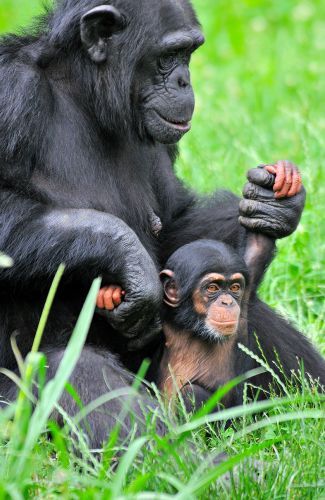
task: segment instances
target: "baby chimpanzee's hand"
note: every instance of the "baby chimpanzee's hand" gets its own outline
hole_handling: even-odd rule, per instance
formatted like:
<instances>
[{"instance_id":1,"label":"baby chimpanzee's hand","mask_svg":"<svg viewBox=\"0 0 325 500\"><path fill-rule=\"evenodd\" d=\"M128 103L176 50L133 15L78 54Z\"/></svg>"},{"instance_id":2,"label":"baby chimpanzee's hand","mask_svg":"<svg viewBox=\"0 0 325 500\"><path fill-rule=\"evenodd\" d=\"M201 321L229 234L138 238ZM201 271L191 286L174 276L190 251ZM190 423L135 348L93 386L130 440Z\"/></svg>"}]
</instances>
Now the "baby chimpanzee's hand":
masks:
<instances>
[{"instance_id":1,"label":"baby chimpanzee's hand","mask_svg":"<svg viewBox=\"0 0 325 500\"><path fill-rule=\"evenodd\" d=\"M273 190L275 193L275 198L289 198L294 196L300 192L302 188L302 181L301 176L297 167L289 161L283 160L271 165L265 165L264 168L270 173L275 175L275 180Z\"/></svg>"},{"instance_id":2,"label":"baby chimpanzee's hand","mask_svg":"<svg viewBox=\"0 0 325 500\"><path fill-rule=\"evenodd\" d=\"M98 294L96 303L98 308L107 310L112 311L120 305L125 295L125 291L123 291L121 287L117 285L112 285L101 288Z\"/></svg>"}]
</instances>

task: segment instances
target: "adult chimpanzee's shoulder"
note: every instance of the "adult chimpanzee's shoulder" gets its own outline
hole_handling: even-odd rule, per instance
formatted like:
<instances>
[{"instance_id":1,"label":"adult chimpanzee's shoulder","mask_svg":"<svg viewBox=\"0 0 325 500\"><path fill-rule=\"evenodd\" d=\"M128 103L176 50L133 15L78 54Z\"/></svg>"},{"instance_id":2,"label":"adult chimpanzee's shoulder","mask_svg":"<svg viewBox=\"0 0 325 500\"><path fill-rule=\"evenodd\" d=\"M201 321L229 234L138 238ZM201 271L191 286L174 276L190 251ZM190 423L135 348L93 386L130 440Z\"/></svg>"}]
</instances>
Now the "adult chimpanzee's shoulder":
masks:
<instances>
[{"instance_id":1,"label":"adult chimpanzee's shoulder","mask_svg":"<svg viewBox=\"0 0 325 500\"><path fill-rule=\"evenodd\" d=\"M13 62L21 50L34 41L35 36L29 35L20 36L15 34L8 34L0 37L0 59L1 63L8 63Z\"/></svg>"},{"instance_id":2,"label":"adult chimpanzee's shoulder","mask_svg":"<svg viewBox=\"0 0 325 500\"><path fill-rule=\"evenodd\" d=\"M43 104L46 100L46 110L51 103L50 88L40 68L35 61L33 50L26 45L27 39L15 37L6 38L0 49L0 153L7 158L15 157L24 152L41 134L43 128L45 115ZM28 37L28 41L33 40Z\"/></svg>"}]
</instances>

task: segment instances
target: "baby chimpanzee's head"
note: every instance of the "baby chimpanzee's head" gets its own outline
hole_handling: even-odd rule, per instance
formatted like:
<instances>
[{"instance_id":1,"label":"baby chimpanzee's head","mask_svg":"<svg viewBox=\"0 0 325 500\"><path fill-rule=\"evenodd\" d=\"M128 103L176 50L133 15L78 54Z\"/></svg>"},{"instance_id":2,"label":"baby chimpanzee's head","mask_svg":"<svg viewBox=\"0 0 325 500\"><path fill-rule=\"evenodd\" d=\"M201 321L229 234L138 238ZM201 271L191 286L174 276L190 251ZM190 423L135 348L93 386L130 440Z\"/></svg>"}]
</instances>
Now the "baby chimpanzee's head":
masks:
<instances>
[{"instance_id":1,"label":"baby chimpanzee's head","mask_svg":"<svg viewBox=\"0 0 325 500\"><path fill-rule=\"evenodd\" d=\"M248 270L244 261L231 247L223 243L211 240L199 240L179 248L168 260L164 269L160 274L164 290L164 305L162 313L162 320L173 328L180 331L186 331L211 341L224 339L237 333L238 329L242 302L248 281Z\"/></svg>"}]
</instances>

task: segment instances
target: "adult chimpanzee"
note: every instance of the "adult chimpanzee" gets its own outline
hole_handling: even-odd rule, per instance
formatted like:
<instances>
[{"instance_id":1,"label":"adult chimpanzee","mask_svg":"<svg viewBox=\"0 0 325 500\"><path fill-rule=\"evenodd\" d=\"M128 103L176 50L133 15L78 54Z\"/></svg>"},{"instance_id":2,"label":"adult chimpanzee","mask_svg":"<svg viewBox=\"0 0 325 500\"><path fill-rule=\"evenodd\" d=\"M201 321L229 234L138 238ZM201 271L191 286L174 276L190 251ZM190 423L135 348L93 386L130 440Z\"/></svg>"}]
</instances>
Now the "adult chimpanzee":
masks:
<instances>
[{"instance_id":1,"label":"adult chimpanzee","mask_svg":"<svg viewBox=\"0 0 325 500\"><path fill-rule=\"evenodd\" d=\"M14 268L1 271L0 365L12 368L16 366L10 345L10 336L15 331L19 331L18 344L24 356L28 352L48 287L59 264L65 261L67 272L43 338L43 349L47 351L50 374L55 370L92 279L102 274L104 283L118 283L127 291L126 300L114 312L95 315L88 340L72 380L85 403L108 389L102 377L103 365L109 371L110 386L114 388L123 382L110 351L123 348L123 361L128 368L135 368L157 332L156 313L162 296L156 265L165 261L179 246L200 238L222 239L241 252L245 246L246 228L265 233L275 238L287 236L297 227L304 204L304 190L294 197L278 199L274 197L268 174L264 169L252 169L240 208L241 218L238 224L238 199L230 193L219 193L209 199L199 199L185 188L175 177L173 166L177 151L175 143L189 130L194 104L188 65L192 52L204 42L196 15L188 0L113 0L104 4L97 0L60 0L53 11L47 14L29 35L6 37L0 47L0 248L14 258ZM286 336L286 362L289 367L297 354L313 360L313 353L306 342L260 302L255 301L249 313L251 324L259 336L265 350L272 352L279 336ZM90 420L95 434L94 442L99 445L113 422L102 418ZM12 396L12 389L6 379L0 379L1 396ZM280 185L284 180L285 162L276 166ZM108 408L113 415L118 411L119 401ZM280 196L289 194L284 186ZM299 176L296 172L293 179L299 184ZM70 409L67 399L61 403Z\"/></svg>"}]
</instances>

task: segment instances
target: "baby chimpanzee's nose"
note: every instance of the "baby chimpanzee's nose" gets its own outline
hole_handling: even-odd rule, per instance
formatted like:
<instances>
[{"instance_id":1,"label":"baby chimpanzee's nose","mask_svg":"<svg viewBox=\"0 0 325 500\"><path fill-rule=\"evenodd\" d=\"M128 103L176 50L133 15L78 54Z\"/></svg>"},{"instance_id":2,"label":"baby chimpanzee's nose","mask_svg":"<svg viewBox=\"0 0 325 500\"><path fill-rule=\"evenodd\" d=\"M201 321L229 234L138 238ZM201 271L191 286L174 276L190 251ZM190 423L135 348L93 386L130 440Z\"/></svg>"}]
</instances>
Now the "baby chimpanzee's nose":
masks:
<instances>
[{"instance_id":1,"label":"baby chimpanzee's nose","mask_svg":"<svg viewBox=\"0 0 325 500\"><path fill-rule=\"evenodd\" d=\"M231 306L233 303L233 299L230 294L225 294L220 297L222 305L229 306Z\"/></svg>"}]
</instances>

